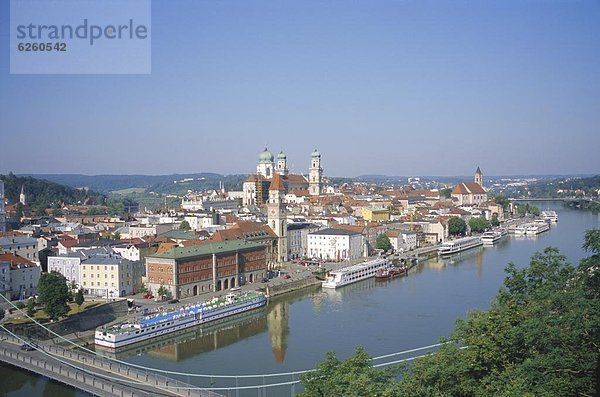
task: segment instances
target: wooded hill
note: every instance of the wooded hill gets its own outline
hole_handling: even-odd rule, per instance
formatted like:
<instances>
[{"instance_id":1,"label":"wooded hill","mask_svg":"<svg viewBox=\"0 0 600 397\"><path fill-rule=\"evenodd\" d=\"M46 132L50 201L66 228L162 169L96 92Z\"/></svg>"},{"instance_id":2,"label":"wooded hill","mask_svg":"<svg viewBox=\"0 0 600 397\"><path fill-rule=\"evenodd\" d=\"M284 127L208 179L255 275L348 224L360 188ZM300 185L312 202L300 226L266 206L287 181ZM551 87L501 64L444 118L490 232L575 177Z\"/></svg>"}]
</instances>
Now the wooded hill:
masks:
<instances>
[{"instance_id":1,"label":"wooded hill","mask_svg":"<svg viewBox=\"0 0 600 397\"><path fill-rule=\"evenodd\" d=\"M0 175L0 180L4 181L5 196L9 203L15 203L19 201L19 196L23 187L26 195L27 205L33 208L44 208L55 207L62 203L69 204L81 204L98 205L106 203L106 197L99 193L90 190L76 189L46 180L29 177L19 177L10 172L8 175Z\"/></svg>"}]
</instances>

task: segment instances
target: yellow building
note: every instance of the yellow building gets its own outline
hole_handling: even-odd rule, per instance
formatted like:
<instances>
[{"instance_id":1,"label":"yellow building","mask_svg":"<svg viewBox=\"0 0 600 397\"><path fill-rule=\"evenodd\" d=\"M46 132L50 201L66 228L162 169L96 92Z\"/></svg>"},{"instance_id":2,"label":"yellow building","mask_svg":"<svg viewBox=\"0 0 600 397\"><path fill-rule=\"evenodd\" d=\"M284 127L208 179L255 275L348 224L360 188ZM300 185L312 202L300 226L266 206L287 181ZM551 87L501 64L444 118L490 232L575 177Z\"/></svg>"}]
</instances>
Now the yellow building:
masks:
<instances>
[{"instance_id":1,"label":"yellow building","mask_svg":"<svg viewBox=\"0 0 600 397\"><path fill-rule=\"evenodd\" d=\"M86 260L81 262L81 285L86 293L92 295L109 298L123 297L132 293L136 284L140 284L144 268L143 262L137 261L130 261L122 258L121 256L113 254L105 254L103 255L95 255Z\"/></svg>"},{"instance_id":2,"label":"yellow building","mask_svg":"<svg viewBox=\"0 0 600 397\"><path fill-rule=\"evenodd\" d=\"M389 209L381 207L370 206L362 208L362 215L364 220L376 222L382 222L389 221L390 217L390 213Z\"/></svg>"}]
</instances>

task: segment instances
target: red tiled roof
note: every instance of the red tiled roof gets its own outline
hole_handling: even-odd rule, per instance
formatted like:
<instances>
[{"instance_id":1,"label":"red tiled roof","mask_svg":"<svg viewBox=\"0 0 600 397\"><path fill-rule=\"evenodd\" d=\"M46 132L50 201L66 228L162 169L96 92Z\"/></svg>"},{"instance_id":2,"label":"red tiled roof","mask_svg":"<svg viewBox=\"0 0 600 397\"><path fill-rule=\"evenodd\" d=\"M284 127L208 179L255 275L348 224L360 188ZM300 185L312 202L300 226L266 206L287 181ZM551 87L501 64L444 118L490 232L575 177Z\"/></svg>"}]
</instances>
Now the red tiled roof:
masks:
<instances>
[{"instance_id":1,"label":"red tiled roof","mask_svg":"<svg viewBox=\"0 0 600 397\"><path fill-rule=\"evenodd\" d=\"M3 253L5 254L0 254L0 262L9 262L11 267L11 269L16 269L18 264L22 267L36 267L37 265L33 262L14 254L15 253Z\"/></svg>"},{"instance_id":2,"label":"red tiled roof","mask_svg":"<svg viewBox=\"0 0 600 397\"><path fill-rule=\"evenodd\" d=\"M307 184L308 182L304 176L296 174L290 174L285 177L288 183L297 184Z\"/></svg>"},{"instance_id":3,"label":"red tiled roof","mask_svg":"<svg viewBox=\"0 0 600 397\"><path fill-rule=\"evenodd\" d=\"M282 177L277 173L275 173L275 174L271 181L270 185L269 190L278 191L285 191L285 188L284 183Z\"/></svg>"},{"instance_id":4,"label":"red tiled roof","mask_svg":"<svg viewBox=\"0 0 600 397\"><path fill-rule=\"evenodd\" d=\"M464 182L455 186L455 187L452 192L452 194L484 194L486 193L484 189L477 183L473 182Z\"/></svg>"}]
</instances>

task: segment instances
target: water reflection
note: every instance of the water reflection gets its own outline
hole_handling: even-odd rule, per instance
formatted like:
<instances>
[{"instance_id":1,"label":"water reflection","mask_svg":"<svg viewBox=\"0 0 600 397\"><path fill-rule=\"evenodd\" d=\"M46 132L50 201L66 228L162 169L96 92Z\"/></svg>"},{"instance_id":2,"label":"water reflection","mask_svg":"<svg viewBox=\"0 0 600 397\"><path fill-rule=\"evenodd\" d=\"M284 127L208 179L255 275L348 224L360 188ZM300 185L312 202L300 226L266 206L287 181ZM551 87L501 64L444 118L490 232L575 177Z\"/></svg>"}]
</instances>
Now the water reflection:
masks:
<instances>
[{"instance_id":1,"label":"water reflection","mask_svg":"<svg viewBox=\"0 0 600 397\"><path fill-rule=\"evenodd\" d=\"M96 345L96 350L106 356L114 358L123 359L135 355L147 354L154 357L171 361L178 362L201 353L218 349L261 332L266 328L267 323L265 306L258 309L230 318L219 320L203 325L180 331L144 342L137 343L133 345L115 349L104 348Z\"/></svg>"},{"instance_id":2,"label":"water reflection","mask_svg":"<svg viewBox=\"0 0 600 397\"><path fill-rule=\"evenodd\" d=\"M272 349L276 362L283 363L284 361L287 348L287 338L289 334L289 302L281 301L271 306L267 315L267 321L268 331L270 335Z\"/></svg>"}]
</instances>

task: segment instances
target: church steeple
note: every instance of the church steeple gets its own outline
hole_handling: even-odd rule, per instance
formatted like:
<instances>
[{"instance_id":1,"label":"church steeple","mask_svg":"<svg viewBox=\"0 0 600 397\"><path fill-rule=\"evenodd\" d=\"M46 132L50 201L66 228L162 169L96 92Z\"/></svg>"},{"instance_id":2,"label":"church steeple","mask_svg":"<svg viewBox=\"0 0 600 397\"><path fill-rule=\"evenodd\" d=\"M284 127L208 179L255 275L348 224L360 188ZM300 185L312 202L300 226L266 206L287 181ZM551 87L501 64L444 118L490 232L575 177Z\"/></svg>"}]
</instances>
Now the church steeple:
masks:
<instances>
[{"instance_id":1,"label":"church steeple","mask_svg":"<svg viewBox=\"0 0 600 397\"><path fill-rule=\"evenodd\" d=\"M276 172L270 184L269 193L269 199L267 204L268 218L268 224L278 237L277 246L277 263L282 263L286 261L288 256L287 229L287 217L285 199L285 187L283 177Z\"/></svg>"},{"instance_id":2,"label":"church steeple","mask_svg":"<svg viewBox=\"0 0 600 397\"><path fill-rule=\"evenodd\" d=\"M483 175L478 165L476 172L475 173L474 182L477 183L483 188Z\"/></svg>"},{"instance_id":3,"label":"church steeple","mask_svg":"<svg viewBox=\"0 0 600 397\"><path fill-rule=\"evenodd\" d=\"M24 207L26 204L26 196L24 190L24 185L22 185L21 194L20 192L19 201Z\"/></svg>"}]
</instances>

